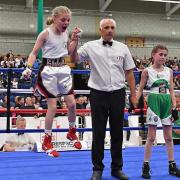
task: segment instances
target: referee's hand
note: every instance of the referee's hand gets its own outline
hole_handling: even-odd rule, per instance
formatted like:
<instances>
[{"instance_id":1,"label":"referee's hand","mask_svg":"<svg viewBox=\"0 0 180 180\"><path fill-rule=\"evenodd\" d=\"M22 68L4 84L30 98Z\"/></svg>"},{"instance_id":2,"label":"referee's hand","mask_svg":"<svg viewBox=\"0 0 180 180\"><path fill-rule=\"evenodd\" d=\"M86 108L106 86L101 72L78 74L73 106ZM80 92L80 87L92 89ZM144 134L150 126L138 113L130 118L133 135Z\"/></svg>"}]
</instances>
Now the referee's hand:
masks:
<instances>
[{"instance_id":1,"label":"referee's hand","mask_svg":"<svg viewBox=\"0 0 180 180\"><path fill-rule=\"evenodd\" d=\"M136 108L138 107L138 101L136 97L136 95L132 95L131 94L130 99L131 102L135 109Z\"/></svg>"}]
</instances>

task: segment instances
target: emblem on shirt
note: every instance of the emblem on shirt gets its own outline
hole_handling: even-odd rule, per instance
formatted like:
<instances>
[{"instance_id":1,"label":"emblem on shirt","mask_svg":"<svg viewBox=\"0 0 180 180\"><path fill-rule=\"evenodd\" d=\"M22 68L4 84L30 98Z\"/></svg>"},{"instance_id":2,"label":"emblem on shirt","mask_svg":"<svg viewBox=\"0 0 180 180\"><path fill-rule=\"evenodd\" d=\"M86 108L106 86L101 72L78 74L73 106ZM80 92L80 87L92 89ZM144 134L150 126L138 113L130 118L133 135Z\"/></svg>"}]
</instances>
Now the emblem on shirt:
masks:
<instances>
[{"instance_id":1,"label":"emblem on shirt","mask_svg":"<svg viewBox=\"0 0 180 180\"><path fill-rule=\"evenodd\" d=\"M154 116L154 122L157 122L158 121L158 117L156 116Z\"/></svg>"},{"instance_id":2,"label":"emblem on shirt","mask_svg":"<svg viewBox=\"0 0 180 180\"><path fill-rule=\"evenodd\" d=\"M149 118L149 121L152 121L151 115Z\"/></svg>"},{"instance_id":3,"label":"emblem on shirt","mask_svg":"<svg viewBox=\"0 0 180 180\"><path fill-rule=\"evenodd\" d=\"M125 58L121 56L117 56L117 60L119 61L123 61L124 59Z\"/></svg>"},{"instance_id":4,"label":"emblem on shirt","mask_svg":"<svg viewBox=\"0 0 180 180\"><path fill-rule=\"evenodd\" d=\"M159 93L166 93L166 84L165 83L161 83L159 86Z\"/></svg>"},{"instance_id":5,"label":"emblem on shirt","mask_svg":"<svg viewBox=\"0 0 180 180\"><path fill-rule=\"evenodd\" d=\"M121 65L124 60L124 57L122 56L116 56L114 60L116 65Z\"/></svg>"}]
</instances>

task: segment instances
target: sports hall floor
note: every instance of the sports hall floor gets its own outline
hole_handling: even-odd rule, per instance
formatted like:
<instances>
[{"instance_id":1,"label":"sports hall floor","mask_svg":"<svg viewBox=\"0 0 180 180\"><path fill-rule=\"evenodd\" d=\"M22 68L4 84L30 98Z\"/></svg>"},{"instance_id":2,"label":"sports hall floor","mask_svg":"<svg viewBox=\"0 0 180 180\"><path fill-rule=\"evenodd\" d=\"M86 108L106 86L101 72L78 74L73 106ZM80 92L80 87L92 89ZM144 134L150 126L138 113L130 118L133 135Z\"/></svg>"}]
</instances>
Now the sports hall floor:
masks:
<instances>
[{"instance_id":1,"label":"sports hall floor","mask_svg":"<svg viewBox=\"0 0 180 180\"><path fill-rule=\"evenodd\" d=\"M71 151L69 152L61 152L61 156L58 158L53 158L48 156L44 153L26 152L0 152L0 180L90 180L91 175L92 171L91 160L91 151ZM128 147L123 150L124 160L124 172L128 174L130 180L138 180L143 179L139 176L141 176L141 168L143 159L143 155L144 147ZM165 147L163 146L154 146L153 149L151 164L152 170L152 180L174 180L179 178L168 175L168 165ZM102 180L116 180L110 176L110 154L109 150L105 150L105 156L104 160L105 168L103 173ZM180 145L175 145L175 155L177 164L180 165Z\"/></svg>"}]
</instances>

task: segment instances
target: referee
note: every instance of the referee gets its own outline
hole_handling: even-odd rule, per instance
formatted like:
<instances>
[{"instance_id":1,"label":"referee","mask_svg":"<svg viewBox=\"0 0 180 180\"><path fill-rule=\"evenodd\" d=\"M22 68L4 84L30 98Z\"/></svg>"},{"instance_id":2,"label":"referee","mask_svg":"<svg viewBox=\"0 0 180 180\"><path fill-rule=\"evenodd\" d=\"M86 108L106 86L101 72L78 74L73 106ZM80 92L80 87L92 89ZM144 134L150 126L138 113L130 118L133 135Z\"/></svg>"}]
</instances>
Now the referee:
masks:
<instances>
[{"instance_id":1,"label":"referee","mask_svg":"<svg viewBox=\"0 0 180 180\"><path fill-rule=\"evenodd\" d=\"M129 50L127 46L120 42L113 40L114 35L116 27L116 23L113 19L105 18L100 21L99 28L101 38L97 40L87 42L83 46L79 48L77 54L74 53L74 58L76 62L82 62L85 60L90 60L91 70L90 77L88 83L90 90L90 100L92 119L92 128L93 136L92 149L92 153L93 173L91 179L94 180L101 180L102 173L104 168L103 160L104 156L104 141L106 133L106 129L107 121L109 120L111 140L111 155L112 159L111 166L111 175L116 178L125 180L130 179L122 172L123 163L122 152L123 130L123 122L126 92L125 91L125 79L127 80L131 93L131 101L135 107L137 103L135 92L135 81L133 71L135 65Z\"/></svg>"}]
</instances>

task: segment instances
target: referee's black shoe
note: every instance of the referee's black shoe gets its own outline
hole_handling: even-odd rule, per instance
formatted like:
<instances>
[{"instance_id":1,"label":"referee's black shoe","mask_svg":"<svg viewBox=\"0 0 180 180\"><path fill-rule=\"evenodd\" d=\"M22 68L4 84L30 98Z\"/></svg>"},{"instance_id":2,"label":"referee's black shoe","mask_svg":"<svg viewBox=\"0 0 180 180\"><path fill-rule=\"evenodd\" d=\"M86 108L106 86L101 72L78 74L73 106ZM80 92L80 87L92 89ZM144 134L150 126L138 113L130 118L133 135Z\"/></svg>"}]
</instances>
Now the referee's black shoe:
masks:
<instances>
[{"instance_id":1,"label":"referee's black shoe","mask_svg":"<svg viewBox=\"0 0 180 180\"><path fill-rule=\"evenodd\" d=\"M150 173L150 169L149 162L145 162L143 163L142 172L142 178L146 179L150 179L151 177Z\"/></svg>"},{"instance_id":2,"label":"referee's black shoe","mask_svg":"<svg viewBox=\"0 0 180 180\"><path fill-rule=\"evenodd\" d=\"M169 174L172 175L177 176L175 177L180 177L180 169L177 167L175 162L173 162L169 164Z\"/></svg>"},{"instance_id":3,"label":"referee's black shoe","mask_svg":"<svg viewBox=\"0 0 180 180\"><path fill-rule=\"evenodd\" d=\"M93 173L91 179L92 180L101 180L102 172L103 171L98 170L97 171L93 171Z\"/></svg>"},{"instance_id":4,"label":"referee's black shoe","mask_svg":"<svg viewBox=\"0 0 180 180\"><path fill-rule=\"evenodd\" d=\"M122 170L112 170L111 172L111 176L112 176L118 179L123 180L127 180L130 178L128 176L124 174Z\"/></svg>"}]
</instances>

